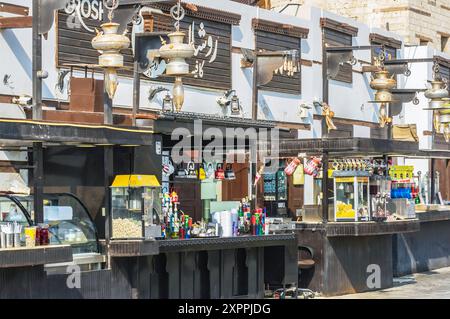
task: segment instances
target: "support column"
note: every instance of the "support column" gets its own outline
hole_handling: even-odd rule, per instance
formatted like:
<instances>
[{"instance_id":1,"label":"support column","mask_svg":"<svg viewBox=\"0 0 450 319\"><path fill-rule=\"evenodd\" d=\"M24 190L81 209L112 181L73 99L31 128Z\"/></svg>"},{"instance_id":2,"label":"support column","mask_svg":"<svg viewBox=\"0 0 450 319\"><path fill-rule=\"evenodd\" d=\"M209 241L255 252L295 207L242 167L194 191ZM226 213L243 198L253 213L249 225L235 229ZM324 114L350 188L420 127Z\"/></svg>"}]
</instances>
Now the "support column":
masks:
<instances>
[{"instance_id":1,"label":"support column","mask_svg":"<svg viewBox=\"0 0 450 319\"><path fill-rule=\"evenodd\" d=\"M114 163L113 162L113 146L104 146L104 182L105 196L104 203L105 225L105 238L108 243L112 235L112 231L111 208L111 196L110 187L113 180Z\"/></svg>"},{"instance_id":2,"label":"support column","mask_svg":"<svg viewBox=\"0 0 450 319\"><path fill-rule=\"evenodd\" d=\"M138 70L138 63L136 60L134 63L134 71L133 92L133 102L132 121L132 125L136 127L136 117L140 107L140 74Z\"/></svg>"},{"instance_id":3,"label":"support column","mask_svg":"<svg viewBox=\"0 0 450 319\"><path fill-rule=\"evenodd\" d=\"M325 39L325 28L322 28L322 98L322 102L325 103L329 104L329 91L328 68L328 62L326 48L326 44L324 40L323 39ZM327 128L325 117L322 116L321 125L322 134L322 138L327 138L328 136L328 126Z\"/></svg>"},{"instance_id":4,"label":"support column","mask_svg":"<svg viewBox=\"0 0 450 319\"><path fill-rule=\"evenodd\" d=\"M33 189L34 211L34 220L36 224L44 222L43 205L43 181L44 177L43 166L43 150L42 143L36 141L33 145Z\"/></svg>"},{"instance_id":5,"label":"support column","mask_svg":"<svg viewBox=\"0 0 450 319\"><path fill-rule=\"evenodd\" d=\"M328 221L328 213L329 209L328 196L328 166L329 159L328 152L323 152L322 159L323 174L322 179L322 217L323 223L327 223Z\"/></svg>"},{"instance_id":6,"label":"support column","mask_svg":"<svg viewBox=\"0 0 450 319\"><path fill-rule=\"evenodd\" d=\"M39 0L33 0L32 9L33 20L32 25L32 91L33 105L32 112L33 120L42 120L42 78L39 73L42 69L42 37L39 33L39 20L40 10L39 6L40 2Z\"/></svg>"}]
</instances>

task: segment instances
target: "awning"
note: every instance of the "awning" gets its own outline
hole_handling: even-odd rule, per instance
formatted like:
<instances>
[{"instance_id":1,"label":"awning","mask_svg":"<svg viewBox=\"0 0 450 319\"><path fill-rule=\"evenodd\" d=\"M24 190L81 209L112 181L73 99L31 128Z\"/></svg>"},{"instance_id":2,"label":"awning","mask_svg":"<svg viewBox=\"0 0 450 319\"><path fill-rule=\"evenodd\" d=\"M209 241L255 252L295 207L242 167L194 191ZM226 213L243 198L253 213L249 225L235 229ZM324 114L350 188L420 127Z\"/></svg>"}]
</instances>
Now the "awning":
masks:
<instances>
[{"instance_id":1,"label":"awning","mask_svg":"<svg viewBox=\"0 0 450 319\"><path fill-rule=\"evenodd\" d=\"M120 126L98 125L87 125L55 122L14 119L6 119L2 118L0 121L0 142L3 144L14 144L18 146L25 146L30 145L34 142L41 142L47 145L100 145L108 145L141 146L153 144L153 130L146 129L132 128Z\"/></svg>"},{"instance_id":2,"label":"awning","mask_svg":"<svg viewBox=\"0 0 450 319\"><path fill-rule=\"evenodd\" d=\"M257 133L262 129L268 130L276 127L275 122L263 120L253 120L248 118L224 116L220 116L208 114L185 112L176 113L170 112L161 112L154 125L155 132L167 135L171 135L174 130L178 128L183 128L189 130L194 137L197 134L202 134L210 128L220 129L224 137L236 137L234 129L254 129ZM201 130L198 130L197 124L201 123Z\"/></svg>"},{"instance_id":3,"label":"awning","mask_svg":"<svg viewBox=\"0 0 450 319\"><path fill-rule=\"evenodd\" d=\"M0 172L0 194L4 194L25 195L30 195L30 188L26 184L19 173L8 173Z\"/></svg>"}]
</instances>

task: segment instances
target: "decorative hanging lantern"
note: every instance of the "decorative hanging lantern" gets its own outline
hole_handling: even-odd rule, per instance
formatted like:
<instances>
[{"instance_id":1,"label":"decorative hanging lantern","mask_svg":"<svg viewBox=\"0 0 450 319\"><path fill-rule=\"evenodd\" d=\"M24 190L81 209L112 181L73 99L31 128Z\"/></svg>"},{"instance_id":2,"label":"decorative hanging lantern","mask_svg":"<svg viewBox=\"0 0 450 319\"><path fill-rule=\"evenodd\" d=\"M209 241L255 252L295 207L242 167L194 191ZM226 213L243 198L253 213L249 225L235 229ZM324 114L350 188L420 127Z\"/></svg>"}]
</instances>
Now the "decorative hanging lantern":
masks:
<instances>
[{"instance_id":1,"label":"decorative hanging lantern","mask_svg":"<svg viewBox=\"0 0 450 319\"><path fill-rule=\"evenodd\" d=\"M392 119L389 115L388 108L388 103L396 102L393 99L392 90L397 86L397 82L394 78L395 74L391 76L389 72L385 69L384 65L384 61L386 57L385 50L381 50L379 56L375 59L375 63L374 63L378 70L373 74L371 79L370 86L373 90L376 90L374 103L380 103L379 118L380 127L385 127L386 124L392 123Z\"/></svg>"},{"instance_id":2,"label":"decorative hanging lantern","mask_svg":"<svg viewBox=\"0 0 450 319\"><path fill-rule=\"evenodd\" d=\"M436 132L441 132L442 128L446 142L450 142L450 99L448 99L449 94L448 89L448 84L441 79L439 65L436 61L433 66L433 81L431 81L431 86L424 94L429 100L429 107L424 110L433 110L433 125Z\"/></svg>"},{"instance_id":3,"label":"decorative hanging lantern","mask_svg":"<svg viewBox=\"0 0 450 319\"><path fill-rule=\"evenodd\" d=\"M393 78L395 75L390 76L389 72L383 69L384 70L377 71L372 78L372 80L370 83L370 87L376 91L375 96L375 101L382 103L389 103L393 101L391 90L396 87L397 83L395 79Z\"/></svg>"},{"instance_id":4,"label":"decorative hanging lantern","mask_svg":"<svg viewBox=\"0 0 450 319\"><path fill-rule=\"evenodd\" d=\"M195 50L192 43L186 44L184 41L185 33L180 30L180 21L185 17L185 11L181 4L180 0L176 5L171 8L170 12L172 17L176 20L175 24L176 31L168 35L170 43L163 41L163 45L159 51L160 57L167 60L169 62L166 66L166 75L171 76L175 76L175 82L173 90L173 101L176 112L180 112L184 103L184 90L182 80L182 76L190 75L189 66L185 59L194 57Z\"/></svg>"},{"instance_id":5,"label":"decorative hanging lantern","mask_svg":"<svg viewBox=\"0 0 450 319\"><path fill-rule=\"evenodd\" d=\"M112 22L113 16L113 11L119 6L119 0L114 0L110 1L110 5L108 5L108 1L104 0L104 7L109 10L108 19L109 17L109 22L102 24L101 27L102 31L96 30L97 34L92 41L92 47L98 51L101 54L99 58L99 66L104 69L105 75L105 87L109 97L113 100L118 86L118 79L117 70L123 67L124 63L124 58L120 51L130 47L130 39L125 35L126 31L122 34L117 34L120 24Z\"/></svg>"}]
</instances>

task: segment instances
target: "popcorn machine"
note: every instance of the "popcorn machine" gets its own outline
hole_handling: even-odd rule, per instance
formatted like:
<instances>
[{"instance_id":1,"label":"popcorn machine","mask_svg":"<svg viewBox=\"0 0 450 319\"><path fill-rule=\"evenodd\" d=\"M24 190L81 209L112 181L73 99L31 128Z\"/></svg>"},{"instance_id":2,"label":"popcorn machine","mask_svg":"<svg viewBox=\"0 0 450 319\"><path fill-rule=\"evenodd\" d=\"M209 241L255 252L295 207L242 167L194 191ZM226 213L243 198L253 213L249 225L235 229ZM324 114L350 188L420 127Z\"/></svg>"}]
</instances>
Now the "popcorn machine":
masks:
<instances>
[{"instance_id":1,"label":"popcorn machine","mask_svg":"<svg viewBox=\"0 0 450 319\"><path fill-rule=\"evenodd\" d=\"M111 186L112 200L111 214L112 222L112 239L149 239L161 237L161 186L155 175L118 175Z\"/></svg>"},{"instance_id":2,"label":"popcorn machine","mask_svg":"<svg viewBox=\"0 0 450 319\"><path fill-rule=\"evenodd\" d=\"M369 179L370 173L366 171L334 171L332 175L334 180L334 209L335 221L366 221L370 220L369 189Z\"/></svg>"}]
</instances>

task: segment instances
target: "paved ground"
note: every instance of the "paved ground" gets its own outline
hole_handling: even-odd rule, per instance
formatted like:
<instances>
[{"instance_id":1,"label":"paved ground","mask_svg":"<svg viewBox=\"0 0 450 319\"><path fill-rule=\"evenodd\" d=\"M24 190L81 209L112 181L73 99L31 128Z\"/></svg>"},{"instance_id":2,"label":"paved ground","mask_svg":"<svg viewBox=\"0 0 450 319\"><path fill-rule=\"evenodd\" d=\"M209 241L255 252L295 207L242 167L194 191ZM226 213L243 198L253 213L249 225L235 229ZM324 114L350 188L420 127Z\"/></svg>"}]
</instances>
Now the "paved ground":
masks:
<instances>
[{"instance_id":1,"label":"paved ground","mask_svg":"<svg viewBox=\"0 0 450 319\"><path fill-rule=\"evenodd\" d=\"M448 268L444 268L429 272L417 274L400 278L394 280L394 287L387 289L378 291L334 297L340 299L342 298L347 299L412 299L416 298L435 299L450 299L450 267Z\"/></svg>"}]
</instances>

